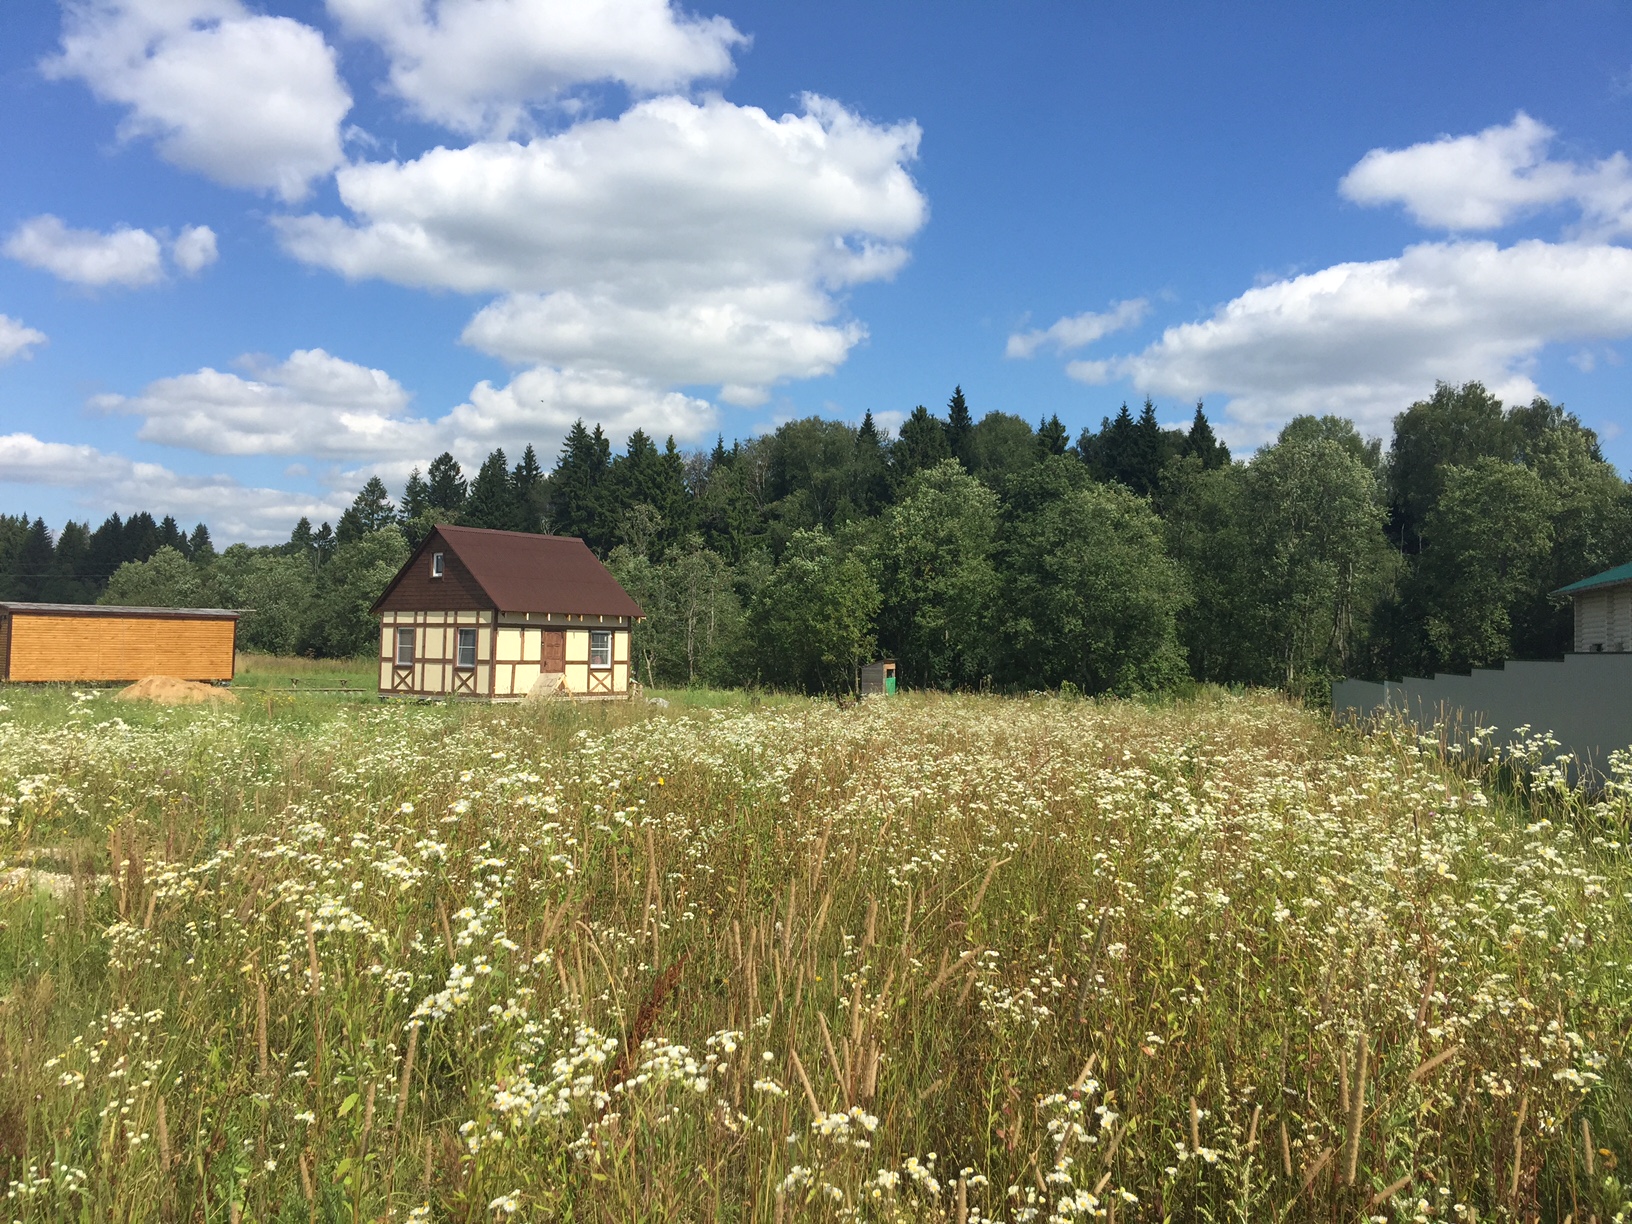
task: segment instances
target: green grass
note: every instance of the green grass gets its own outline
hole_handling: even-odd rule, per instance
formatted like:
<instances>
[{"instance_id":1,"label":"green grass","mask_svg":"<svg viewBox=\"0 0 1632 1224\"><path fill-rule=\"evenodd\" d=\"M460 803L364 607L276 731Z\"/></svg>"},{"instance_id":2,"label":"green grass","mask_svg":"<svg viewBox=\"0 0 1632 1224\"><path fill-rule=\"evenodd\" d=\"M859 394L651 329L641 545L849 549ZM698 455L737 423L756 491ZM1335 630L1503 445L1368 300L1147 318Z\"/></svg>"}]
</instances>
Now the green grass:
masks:
<instances>
[{"instance_id":1,"label":"green grass","mask_svg":"<svg viewBox=\"0 0 1632 1224\"><path fill-rule=\"evenodd\" d=\"M372 694L377 693L378 675L372 659L325 660L242 653L236 658L233 688L311 689L316 688L345 688L362 690Z\"/></svg>"},{"instance_id":2,"label":"green grass","mask_svg":"<svg viewBox=\"0 0 1632 1224\"><path fill-rule=\"evenodd\" d=\"M1363 740L1273 697L1209 692L1168 704L910 696L855 705L687 692L654 704L384 705L275 693L222 710L141 708L61 690L6 691L0 716L0 870L39 871L0 895L0 1180L12 1186L4 1218L20 1220L1238 1220L1625 1220L1624 1163L1632 1158L1632 886L1625 795L1497 794L1388 731Z\"/></svg>"}]
</instances>

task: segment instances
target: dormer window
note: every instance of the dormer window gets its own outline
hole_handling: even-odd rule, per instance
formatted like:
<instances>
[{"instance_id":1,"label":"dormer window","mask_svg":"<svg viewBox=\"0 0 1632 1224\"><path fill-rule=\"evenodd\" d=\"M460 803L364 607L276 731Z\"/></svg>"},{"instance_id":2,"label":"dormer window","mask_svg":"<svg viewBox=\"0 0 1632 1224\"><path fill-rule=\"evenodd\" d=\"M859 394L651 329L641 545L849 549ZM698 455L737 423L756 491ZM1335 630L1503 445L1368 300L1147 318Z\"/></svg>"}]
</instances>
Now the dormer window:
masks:
<instances>
[{"instance_id":1,"label":"dormer window","mask_svg":"<svg viewBox=\"0 0 1632 1224\"><path fill-rule=\"evenodd\" d=\"M435 552L432 557L431 568L431 576L434 578L441 578L444 574L444 553L440 552Z\"/></svg>"}]
</instances>

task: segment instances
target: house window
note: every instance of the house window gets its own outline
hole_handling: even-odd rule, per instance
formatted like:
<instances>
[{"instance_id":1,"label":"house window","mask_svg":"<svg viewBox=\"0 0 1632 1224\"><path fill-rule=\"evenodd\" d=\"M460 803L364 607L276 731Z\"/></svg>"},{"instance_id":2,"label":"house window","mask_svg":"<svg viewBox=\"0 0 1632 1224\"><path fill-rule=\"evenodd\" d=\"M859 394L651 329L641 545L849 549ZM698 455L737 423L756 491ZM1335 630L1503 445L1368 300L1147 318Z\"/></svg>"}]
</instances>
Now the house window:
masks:
<instances>
[{"instance_id":1,"label":"house window","mask_svg":"<svg viewBox=\"0 0 1632 1224\"><path fill-rule=\"evenodd\" d=\"M457 644L456 667L464 669L472 669L476 666L477 630L473 628L460 628L457 632Z\"/></svg>"},{"instance_id":2,"label":"house window","mask_svg":"<svg viewBox=\"0 0 1632 1224\"><path fill-rule=\"evenodd\" d=\"M415 629L402 627L396 630L396 663L400 666L409 666L414 663L415 651Z\"/></svg>"},{"instance_id":3,"label":"house window","mask_svg":"<svg viewBox=\"0 0 1632 1224\"><path fill-rule=\"evenodd\" d=\"M444 574L444 554L441 552L435 552L432 557L431 572L432 578L441 578Z\"/></svg>"},{"instance_id":4,"label":"house window","mask_svg":"<svg viewBox=\"0 0 1632 1224\"><path fill-rule=\"evenodd\" d=\"M612 632L608 630L590 630L590 666L594 668L609 668L612 663Z\"/></svg>"}]
</instances>

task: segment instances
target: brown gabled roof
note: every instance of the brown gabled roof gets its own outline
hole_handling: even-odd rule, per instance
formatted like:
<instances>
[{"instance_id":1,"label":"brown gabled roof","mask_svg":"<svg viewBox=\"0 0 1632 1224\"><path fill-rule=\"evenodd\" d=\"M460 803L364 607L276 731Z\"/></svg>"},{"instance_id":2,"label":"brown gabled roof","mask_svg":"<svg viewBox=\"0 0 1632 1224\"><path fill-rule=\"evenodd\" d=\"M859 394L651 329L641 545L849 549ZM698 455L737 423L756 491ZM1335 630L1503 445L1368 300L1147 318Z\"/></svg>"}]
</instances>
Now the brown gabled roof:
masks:
<instances>
[{"instance_id":1,"label":"brown gabled roof","mask_svg":"<svg viewBox=\"0 0 1632 1224\"><path fill-rule=\"evenodd\" d=\"M396 587L415 566L429 563L421 560L437 540L459 560L499 612L641 617L645 614L580 538L444 525L437 526L374 605L375 612L386 605Z\"/></svg>"}]
</instances>

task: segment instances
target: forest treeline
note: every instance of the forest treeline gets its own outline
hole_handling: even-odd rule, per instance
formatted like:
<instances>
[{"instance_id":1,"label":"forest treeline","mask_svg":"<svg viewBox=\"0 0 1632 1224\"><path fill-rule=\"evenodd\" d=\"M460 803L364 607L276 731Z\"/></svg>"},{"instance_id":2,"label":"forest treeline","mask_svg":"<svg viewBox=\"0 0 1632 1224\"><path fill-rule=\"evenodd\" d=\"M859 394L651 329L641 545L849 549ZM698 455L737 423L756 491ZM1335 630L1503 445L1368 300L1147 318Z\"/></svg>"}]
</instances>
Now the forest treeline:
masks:
<instances>
[{"instance_id":1,"label":"forest treeline","mask_svg":"<svg viewBox=\"0 0 1632 1224\"><path fill-rule=\"evenodd\" d=\"M186 536L171 519L112 518L96 531L71 523L54 543L40 520L0 518L0 566L12 597L250 608L239 629L243 646L280 653L347 655L373 651L376 629L367 608L418 541L439 521L583 537L648 613L634 636L638 678L651 685L758 684L818 691L848 690L860 661L893 656L904 684L924 687L1149 692L1193 680L1272 685L1318 697L1334 677L1421 674L1560 654L1570 647L1570 608L1549 591L1632 557L1632 491L1602 456L1595 433L1545 399L1509 409L1476 383L1443 386L1396 417L1387 449L1338 417L1299 417L1248 461L1233 460L1198 405L1188 431L1162 428L1149 401L1071 439L1056 416L1038 425L999 411L974 420L960 388L940 416L919 406L889 440L867 415L859 427L815 417L786 423L770 434L692 454L636 431L617 454L602 428L575 424L547 473L530 445L515 463L496 449L470 478L448 454L410 476L398 500L374 477L333 527L301 521L283 546L214 550L202 525Z\"/></svg>"}]
</instances>

